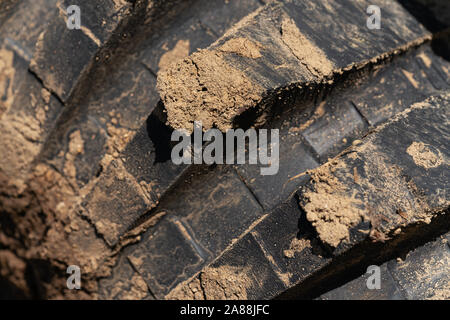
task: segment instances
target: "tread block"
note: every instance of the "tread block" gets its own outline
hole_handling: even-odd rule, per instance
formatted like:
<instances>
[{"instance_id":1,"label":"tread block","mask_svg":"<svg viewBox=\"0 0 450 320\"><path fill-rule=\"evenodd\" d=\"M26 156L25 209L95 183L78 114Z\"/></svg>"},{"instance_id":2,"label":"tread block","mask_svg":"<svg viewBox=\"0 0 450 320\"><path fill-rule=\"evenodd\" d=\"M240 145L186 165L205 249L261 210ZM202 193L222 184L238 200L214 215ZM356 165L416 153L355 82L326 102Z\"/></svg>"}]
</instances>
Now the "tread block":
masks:
<instances>
[{"instance_id":1,"label":"tread block","mask_svg":"<svg viewBox=\"0 0 450 320\"><path fill-rule=\"evenodd\" d=\"M312 235L309 224L302 216L303 214L295 197L292 197L289 201L277 208L258 224L252 232L253 235L258 235L256 239L260 244L267 251L266 256L270 258L279 270L279 272L283 277L288 287L292 286L305 278L315 271L326 265L331 260L325 256Z\"/></svg>"},{"instance_id":2,"label":"tread block","mask_svg":"<svg viewBox=\"0 0 450 320\"><path fill-rule=\"evenodd\" d=\"M156 74L161 68L166 69L170 64L186 57L199 49L205 48L211 44L219 37L223 35L227 29L246 15L262 5L256 0L239 0L235 1L215 0L201 0L194 3L179 16L177 17L178 23L169 29L159 32L154 37L158 39L144 53L142 60L144 64Z\"/></svg>"},{"instance_id":3,"label":"tread block","mask_svg":"<svg viewBox=\"0 0 450 320\"><path fill-rule=\"evenodd\" d=\"M99 298L103 300L153 300L154 298L149 291L147 285L143 279L133 268L128 260L126 252L128 250L124 250L123 254L118 258L118 262L113 268L111 276L99 281Z\"/></svg>"},{"instance_id":4,"label":"tread block","mask_svg":"<svg viewBox=\"0 0 450 320\"><path fill-rule=\"evenodd\" d=\"M114 246L118 241L133 225L140 216L155 206L154 201L124 168L120 160L114 160L101 177L99 181L83 201L84 213L96 227L97 232L99 232L110 246Z\"/></svg>"},{"instance_id":5,"label":"tread block","mask_svg":"<svg viewBox=\"0 0 450 320\"><path fill-rule=\"evenodd\" d=\"M77 184L82 187L91 182L99 171L106 169L110 159L118 158L132 140L138 128L144 123L150 111L157 105L158 98L155 90L149 90L147 85L156 81L152 75L141 64L129 62L127 71L115 73L98 88L89 100L84 103L82 107L85 111L83 115L68 118L54 133L44 155L50 161L59 164L63 170L64 163L58 156L60 150L67 148L67 135L74 128L79 128L83 138L84 150L73 159L73 164L77 170ZM131 157L142 158L140 154L131 155L127 154L120 158L124 161Z\"/></svg>"},{"instance_id":6,"label":"tread block","mask_svg":"<svg viewBox=\"0 0 450 320\"><path fill-rule=\"evenodd\" d=\"M449 203L447 182L449 178L448 170L441 170L447 163L449 152L446 142L449 138L447 122L450 97L448 92L432 97L411 107L386 124L381 126L363 140L362 144L348 151L338 158L311 172L312 179L308 186L302 190L300 203L307 214L307 218L312 224L323 242L335 248L342 244L336 252L340 252L351 243L361 241L360 236L351 241L349 230L360 228L360 224L369 221L372 227L371 236L378 241L383 241L395 230L413 223L427 223L447 209ZM360 235L364 238L362 230Z\"/></svg>"},{"instance_id":7,"label":"tread block","mask_svg":"<svg viewBox=\"0 0 450 320\"><path fill-rule=\"evenodd\" d=\"M185 231L184 229L180 229L178 224L169 219L165 219L158 224L158 227L151 230L145 234L140 244L134 247L128 258L133 266L146 281L151 291L157 299L161 299L180 282L198 272L205 262L205 257L199 251L199 247Z\"/></svg>"},{"instance_id":8,"label":"tread block","mask_svg":"<svg viewBox=\"0 0 450 320\"><path fill-rule=\"evenodd\" d=\"M260 168L258 165L251 165L247 164L235 166L240 176L244 179L246 184L253 192L266 211L272 210L275 206L289 198L292 193L297 190L302 181L302 177L296 179L295 177L305 171L317 167L319 164L315 158L309 151L301 137L293 133L281 132L280 136L279 165L279 170L277 174L273 175L261 175Z\"/></svg>"},{"instance_id":9,"label":"tread block","mask_svg":"<svg viewBox=\"0 0 450 320\"><path fill-rule=\"evenodd\" d=\"M448 288L450 287L450 251L447 240L442 237L419 248L409 253L403 261L392 260L387 263L387 267L396 281L403 289L407 299L418 300L431 299L448 300L450 296Z\"/></svg>"},{"instance_id":10,"label":"tread block","mask_svg":"<svg viewBox=\"0 0 450 320\"><path fill-rule=\"evenodd\" d=\"M2 140L0 144L0 151L3 156L0 160L2 171L11 177L22 178L26 177L33 162L42 150L46 138L53 127L62 109L61 103L48 91L42 85L28 70L28 63L22 56L18 48L13 45L9 41L5 41L0 49L1 55L0 62L4 67L1 74L5 84L4 90L0 95L0 126L2 134Z\"/></svg>"},{"instance_id":11,"label":"tread block","mask_svg":"<svg viewBox=\"0 0 450 320\"><path fill-rule=\"evenodd\" d=\"M310 123L306 123L301 133L318 154L322 163L329 158L334 156L346 147L351 145L353 139L364 135L368 131L368 127L365 121L360 115L351 102L345 99L330 99L320 104L316 107L315 114L312 118Z\"/></svg>"},{"instance_id":12,"label":"tread block","mask_svg":"<svg viewBox=\"0 0 450 320\"><path fill-rule=\"evenodd\" d=\"M143 271L137 268L141 275L148 281L152 291L158 298L165 295L181 282L195 275L204 265L218 255L256 221L262 214L262 210L249 191L231 168L216 168L205 173L200 180L196 179L196 173L185 178L190 187L189 189L182 185L174 189L158 206L158 212L166 212L170 221L162 222L147 232L142 242L137 245L135 250L139 252L145 252L146 248L151 248L151 255L159 256L158 263L161 269L151 266L151 271ZM176 252L180 242L171 238L171 233L167 234L168 225L179 230L196 253L198 259L191 258L192 253L177 258L177 266L170 267L174 258L167 252ZM156 234L167 241L162 248L159 244L159 240L155 240L151 234Z\"/></svg>"},{"instance_id":13,"label":"tread block","mask_svg":"<svg viewBox=\"0 0 450 320\"><path fill-rule=\"evenodd\" d=\"M450 65L438 57L432 52L428 45L417 50L416 52L408 53L406 57L401 59L396 59L390 64L375 71L366 82L356 89L350 96L351 100L372 126L377 125L391 118L408 107L412 104L423 100L436 92L436 89L444 89L445 85L442 79L433 69Z\"/></svg>"},{"instance_id":14,"label":"tread block","mask_svg":"<svg viewBox=\"0 0 450 320\"><path fill-rule=\"evenodd\" d=\"M183 284L177 288L166 297L170 299L192 299L195 294L195 289L199 284L202 289L202 294L201 299L211 300L236 299L267 299L271 297L273 293L282 290L285 286L278 276L273 270L260 247L251 234L246 234L233 248L233 250L227 251L207 268L205 269L191 281Z\"/></svg>"},{"instance_id":15,"label":"tread block","mask_svg":"<svg viewBox=\"0 0 450 320\"><path fill-rule=\"evenodd\" d=\"M380 273L381 277L380 279L381 289L368 289L367 285L367 281L370 275L366 273L362 276L348 283L321 296L320 297L321 300L404 300L405 298L401 289L391 275L386 264L380 265Z\"/></svg>"},{"instance_id":16,"label":"tread block","mask_svg":"<svg viewBox=\"0 0 450 320\"><path fill-rule=\"evenodd\" d=\"M35 45L40 35L45 29L48 23L53 20L58 13L56 3L57 5L57 0L23 0L20 1L11 15L2 25L0 22L0 30L1 38L5 39L8 38L19 47L20 47L24 54L23 55L27 57L28 62L31 58L35 49ZM39 20L37 24L37 16Z\"/></svg>"},{"instance_id":17,"label":"tread block","mask_svg":"<svg viewBox=\"0 0 450 320\"><path fill-rule=\"evenodd\" d=\"M156 74L161 68L164 69L168 68L170 64L186 57L197 50L209 46L217 37L202 26L196 17L195 17L179 25L177 24L174 29L167 30L165 36L158 37L159 41L157 43L150 45L150 50L146 50L142 59L143 63Z\"/></svg>"},{"instance_id":18,"label":"tread block","mask_svg":"<svg viewBox=\"0 0 450 320\"><path fill-rule=\"evenodd\" d=\"M336 66L340 68L359 63L367 59L373 58L398 48L407 43L415 40L428 34L425 28L399 4L388 0L364 1L317 1L285 0L284 2L287 9L299 28L312 41L325 52L327 56ZM367 28L366 21L368 16L366 12L369 5L378 5L382 11L382 28L371 30Z\"/></svg>"},{"instance_id":19,"label":"tread block","mask_svg":"<svg viewBox=\"0 0 450 320\"><path fill-rule=\"evenodd\" d=\"M98 50L104 45L123 18L128 5L116 7L115 2L110 0L102 0L94 2L62 0L58 2L59 14L50 23L45 32L40 35L30 67L42 80L47 87L58 95L62 101L66 102L80 79L94 62ZM66 9L70 5L80 5L82 26L80 30L68 30L66 23L67 16Z\"/></svg>"},{"instance_id":20,"label":"tread block","mask_svg":"<svg viewBox=\"0 0 450 320\"><path fill-rule=\"evenodd\" d=\"M243 19L238 25L207 49L194 54L161 73L158 78L158 88L168 113L168 121L175 128L192 129L192 121L201 120L206 130L214 126L224 131L232 126L234 119L245 111L258 106L264 108L264 103L270 104L270 99L282 89L289 87L301 87L306 90L354 67L360 68L378 59L396 54L414 44L418 44L430 38L431 34L398 4L382 0L375 2L383 7L387 21L381 30L369 30L366 25L366 9L370 2L348 1L344 3L324 1L294 1L270 2L259 10ZM220 92L226 87L235 98L230 100ZM212 74L211 70L219 71L223 71Z\"/></svg>"},{"instance_id":21,"label":"tread block","mask_svg":"<svg viewBox=\"0 0 450 320\"><path fill-rule=\"evenodd\" d=\"M263 215L262 209L251 193L232 168L219 165L210 171L195 173L185 179L184 183L176 187L160 204L159 209L166 212L170 215L175 215L193 231L194 236L207 250L216 255L225 249L234 239L240 235L255 221ZM186 189L186 185L191 186Z\"/></svg>"},{"instance_id":22,"label":"tread block","mask_svg":"<svg viewBox=\"0 0 450 320\"><path fill-rule=\"evenodd\" d=\"M200 4L203 14L200 18L201 23L211 29L216 35L221 36L232 26L247 15L261 7L261 3L257 0L237 0L233 1L221 0L202 0Z\"/></svg>"}]
</instances>

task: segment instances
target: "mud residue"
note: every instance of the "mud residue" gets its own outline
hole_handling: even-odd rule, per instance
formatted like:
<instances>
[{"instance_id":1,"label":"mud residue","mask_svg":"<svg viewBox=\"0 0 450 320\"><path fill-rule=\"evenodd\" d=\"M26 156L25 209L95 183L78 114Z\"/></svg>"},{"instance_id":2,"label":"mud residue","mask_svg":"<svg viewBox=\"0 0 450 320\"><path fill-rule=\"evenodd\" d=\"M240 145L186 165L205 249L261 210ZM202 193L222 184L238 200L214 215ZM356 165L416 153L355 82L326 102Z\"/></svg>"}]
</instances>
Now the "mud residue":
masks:
<instances>
[{"instance_id":1,"label":"mud residue","mask_svg":"<svg viewBox=\"0 0 450 320\"><path fill-rule=\"evenodd\" d=\"M258 43L242 37L237 37L239 38L234 38L227 41L218 49L222 52L229 53L234 53L241 56L249 58L256 59L262 57L260 51L263 47Z\"/></svg>"},{"instance_id":2,"label":"mud residue","mask_svg":"<svg viewBox=\"0 0 450 320\"><path fill-rule=\"evenodd\" d=\"M246 272L240 268L228 266L224 266L217 268L208 268L203 271L200 276L200 280L204 289L205 297L209 300L247 300L247 294L246 290L250 285L249 280L246 276Z\"/></svg>"},{"instance_id":3,"label":"mud residue","mask_svg":"<svg viewBox=\"0 0 450 320\"><path fill-rule=\"evenodd\" d=\"M139 274L135 274L129 279L123 279L123 281L119 281L115 283L113 288L109 294L110 299L125 300L141 300L148 296L148 288L143 278Z\"/></svg>"},{"instance_id":4,"label":"mud residue","mask_svg":"<svg viewBox=\"0 0 450 320\"><path fill-rule=\"evenodd\" d=\"M311 247L310 240L306 239L302 239L294 238L291 242L289 248L283 251L283 255L287 258L292 259L290 258L294 258L295 254L295 253L300 252L309 247Z\"/></svg>"},{"instance_id":5,"label":"mud residue","mask_svg":"<svg viewBox=\"0 0 450 320\"><path fill-rule=\"evenodd\" d=\"M77 208L79 198L68 180L49 166L40 163L30 171L28 179L21 188L11 187L1 183L0 204L2 208L2 221L10 221L0 231L0 243L5 252L2 256L7 257L9 264L14 263L17 272L8 276L27 297L35 297L51 299L73 298L78 299L95 297L97 290L96 274L100 274L100 270L103 263L108 258L110 253L103 240L98 237L93 226L79 215ZM67 289L66 283L67 277L65 271L69 263L80 266L83 276L83 288L75 292ZM77 153L81 147L75 135L70 148L72 152ZM21 272L24 263L27 270L39 270L38 273ZM0 182L3 182L0 174Z\"/></svg>"},{"instance_id":6,"label":"mud residue","mask_svg":"<svg viewBox=\"0 0 450 320\"><path fill-rule=\"evenodd\" d=\"M365 217L364 212L361 208L362 202L353 196L349 196L349 191L347 187L334 176L333 171L340 165L345 165L341 162L339 163L329 163L319 168L312 172L311 179L314 186L314 190L307 190L303 195L306 202L303 207L306 212L307 219L315 228L320 239L325 243L333 247L337 247L342 241L349 238L349 229L357 225Z\"/></svg>"},{"instance_id":7,"label":"mud residue","mask_svg":"<svg viewBox=\"0 0 450 320\"><path fill-rule=\"evenodd\" d=\"M418 56L423 62L427 68L430 68L432 64L432 62L430 58L429 58L425 52L421 52Z\"/></svg>"},{"instance_id":8,"label":"mud residue","mask_svg":"<svg viewBox=\"0 0 450 320\"><path fill-rule=\"evenodd\" d=\"M251 284L250 280L247 276L247 270L241 268L229 266L222 266L217 268L213 268L209 267L202 271L199 276L188 284L184 284L174 290L167 297L168 299L179 300L194 300L244 300L248 299L247 290Z\"/></svg>"},{"instance_id":9,"label":"mud residue","mask_svg":"<svg viewBox=\"0 0 450 320\"><path fill-rule=\"evenodd\" d=\"M6 112L12 104L13 96L12 88L15 72L13 65L13 60L14 56L13 52L5 49L0 49L0 119L2 116L2 114Z\"/></svg>"},{"instance_id":10,"label":"mud residue","mask_svg":"<svg viewBox=\"0 0 450 320\"><path fill-rule=\"evenodd\" d=\"M229 65L223 58L224 53L217 50L202 50L178 63L174 67L163 72L159 73L157 86L167 111L168 121L171 126L176 129L184 129L192 133L193 121L201 121L205 130L216 127L223 131L230 129L233 118L243 110L253 107L261 98L263 90L259 85L255 84L242 72Z\"/></svg>"},{"instance_id":11,"label":"mud residue","mask_svg":"<svg viewBox=\"0 0 450 320\"><path fill-rule=\"evenodd\" d=\"M322 77L331 75L333 73L334 65L327 57L324 52L313 44L302 34L293 20L289 18L285 18L282 22L281 30L282 34L282 40L291 51L310 72L314 77Z\"/></svg>"},{"instance_id":12,"label":"mud residue","mask_svg":"<svg viewBox=\"0 0 450 320\"><path fill-rule=\"evenodd\" d=\"M414 77L414 74L406 70L402 69L402 71L405 76L411 84L412 84L415 89L419 89L419 85L417 81Z\"/></svg>"},{"instance_id":13,"label":"mud residue","mask_svg":"<svg viewBox=\"0 0 450 320\"><path fill-rule=\"evenodd\" d=\"M65 156L64 172L67 178L75 180L76 178L76 168L74 163L76 156L84 152L83 147L84 143L79 130L77 130L70 135L69 149Z\"/></svg>"},{"instance_id":14,"label":"mud residue","mask_svg":"<svg viewBox=\"0 0 450 320\"><path fill-rule=\"evenodd\" d=\"M427 169L439 167L444 161L441 152L435 148L422 142L413 142L406 150L408 154L412 157L416 165L420 166Z\"/></svg>"},{"instance_id":15,"label":"mud residue","mask_svg":"<svg viewBox=\"0 0 450 320\"><path fill-rule=\"evenodd\" d=\"M190 51L190 41L188 40L178 40L174 48L173 49L168 51L161 56L158 66L160 71L163 71L167 69L171 64L175 63L184 58L188 56Z\"/></svg>"}]
</instances>

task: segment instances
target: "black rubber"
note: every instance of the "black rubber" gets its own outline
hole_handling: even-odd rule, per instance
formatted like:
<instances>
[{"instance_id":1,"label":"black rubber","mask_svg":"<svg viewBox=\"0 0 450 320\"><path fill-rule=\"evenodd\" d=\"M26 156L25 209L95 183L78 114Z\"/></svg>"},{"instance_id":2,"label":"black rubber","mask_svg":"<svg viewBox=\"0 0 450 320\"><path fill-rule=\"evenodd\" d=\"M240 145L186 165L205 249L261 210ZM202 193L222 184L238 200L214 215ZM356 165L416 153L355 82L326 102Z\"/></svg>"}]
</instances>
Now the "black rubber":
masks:
<instances>
[{"instance_id":1,"label":"black rubber","mask_svg":"<svg viewBox=\"0 0 450 320\"><path fill-rule=\"evenodd\" d=\"M387 19L380 33L366 31L365 1L333 2L333 11L326 6L326 1L198 0L194 1L38 0L9 1L0 2L0 62L7 66L0 70L0 144L0 180L5 187L0 188L0 251L9 252L27 268L43 263L42 271L15 282L15 274L0 262L0 282L5 284L0 296L38 298L69 297L75 293L65 289L65 268L71 264L81 264L87 284L80 297L109 299L226 298L268 299L279 298L349 298L424 299L433 296L429 288L410 287L409 280L402 281L392 260L448 232L448 146L449 135L448 120L450 79L448 10L443 1L397 1L388 6L385 0L370 1L382 6ZM181 48L183 57L205 48L215 48L236 35L262 42L267 54L256 64L250 64L240 55L231 55L227 61L264 87L264 101L236 118L233 125L243 127L276 128L280 130L280 167L277 176L262 176L257 165L174 165L170 159L172 128L167 124L164 106L156 86L162 56ZM323 242L304 212L304 189L315 189L309 174L321 166L333 165L334 157L355 167L348 155L357 144L378 143L393 166L401 167L405 176L397 176L402 181L413 180L419 191L410 197L427 203L431 217L428 225L412 220L401 226L401 232L374 244L368 235L374 224L360 224L349 240L333 249ZM279 21L287 13L307 37L341 70L326 78L307 82L295 54L278 51ZM356 279L373 263L388 269L391 287L375 295L353 291ZM435 170L425 170L413 164L402 150L417 140L437 148L446 162ZM203 285L214 269L230 269L246 281L244 285L222 289L220 279L205 289ZM72 3L81 6L83 29L70 31L65 24L65 8ZM60 240L73 255L59 253L50 246L53 231L62 233ZM375 208L389 202L391 194L379 191L367 205ZM351 193L364 192L343 177L338 177ZM292 249L293 239L308 241L309 245L302 250ZM431 105L430 109L406 109L423 102ZM290 66L285 72L272 67L283 62ZM334 28L316 22L333 18ZM251 13L249 25L237 23ZM434 195L443 193L444 205ZM255 121L264 113L266 122ZM367 40L354 45L356 37ZM394 217L398 208L390 208Z\"/></svg>"}]
</instances>

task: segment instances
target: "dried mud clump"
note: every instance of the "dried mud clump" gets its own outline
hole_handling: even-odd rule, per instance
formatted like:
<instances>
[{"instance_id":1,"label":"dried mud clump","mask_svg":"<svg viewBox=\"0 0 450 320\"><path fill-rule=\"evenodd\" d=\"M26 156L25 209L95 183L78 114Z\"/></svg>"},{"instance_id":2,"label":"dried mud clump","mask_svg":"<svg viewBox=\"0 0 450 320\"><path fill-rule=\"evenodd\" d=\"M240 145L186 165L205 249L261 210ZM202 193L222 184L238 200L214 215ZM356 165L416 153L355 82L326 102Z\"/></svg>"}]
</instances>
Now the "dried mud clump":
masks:
<instances>
[{"instance_id":1,"label":"dried mud clump","mask_svg":"<svg viewBox=\"0 0 450 320\"><path fill-rule=\"evenodd\" d=\"M303 194L305 201L303 207L306 212L307 219L315 228L321 241L333 247L337 247L342 241L349 238L349 229L363 220L364 216L364 212L361 208L362 202L353 196L349 196L349 190L333 175L330 163L313 172L311 178L314 185L314 190L308 190Z\"/></svg>"},{"instance_id":2,"label":"dried mud clump","mask_svg":"<svg viewBox=\"0 0 450 320\"><path fill-rule=\"evenodd\" d=\"M210 267L201 272L199 276L187 284L183 283L172 291L167 297L168 299L177 300L244 300L248 299L247 293L247 289L250 285L250 279L246 276L247 270L240 268L229 266L220 266L222 267L214 268Z\"/></svg>"},{"instance_id":3,"label":"dried mud clump","mask_svg":"<svg viewBox=\"0 0 450 320\"><path fill-rule=\"evenodd\" d=\"M157 86L167 111L168 122L176 129L184 129L191 132L193 128L193 121L201 121L205 130L216 127L223 131L230 129L233 118L243 110L253 107L261 98L263 90L260 86L254 83L242 72L229 65L223 58L223 52L219 50L201 50L179 62L169 69L159 73ZM239 43L245 51L245 55L256 55L256 45L251 46L246 42ZM225 44L225 50L235 50L239 45L235 43L230 45Z\"/></svg>"}]
</instances>

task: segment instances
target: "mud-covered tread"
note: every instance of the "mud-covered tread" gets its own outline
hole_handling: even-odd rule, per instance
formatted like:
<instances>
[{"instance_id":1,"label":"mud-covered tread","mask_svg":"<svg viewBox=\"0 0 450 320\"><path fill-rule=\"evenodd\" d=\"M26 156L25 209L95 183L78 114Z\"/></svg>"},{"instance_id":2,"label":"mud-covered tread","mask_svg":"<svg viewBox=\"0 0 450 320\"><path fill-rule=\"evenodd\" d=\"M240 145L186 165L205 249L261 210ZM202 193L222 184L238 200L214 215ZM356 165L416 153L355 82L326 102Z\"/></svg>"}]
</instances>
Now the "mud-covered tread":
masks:
<instances>
[{"instance_id":1,"label":"mud-covered tread","mask_svg":"<svg viewBox=\"0 0 450 320\"><path fill-rule=\"evenodd\" d=\"M292 198L291 204L281 206L265 217L245 236L227 250L194 278L181 285L167 297L172 298L194 298L189 288L216 269L221 270L232 266L244 278L247 289L237 288L253 298L266 298L267 292L273 292L272 297L306 297L314 292L313 287L326 278L326 274L319 274L321 269L337 274L352 266L352 261L358 261L358 255L363 254L367 257L390 255L395 247L405 242L411 244L411 238L418 238L413 226L421 225L423 233L443 232L448 226L448 199L445 194L447 177L439 175L443 172L438 168L446 165L441 161L437 167L425 169L413 161L406 148L421 141L436 151L436 155L447 157L448 151L441 141L434 140L438 135L443 140L449 139L444 120L448 115L449 94L445 93L440 96L430 98L422 104L417 104L363 139L362 145L346 152L341 156L317 169L320 175L325 170L331 170L330 179L336 178L345 185L348 199L356 199L352 204L359 208L357 199L361 199L358 194L363 193L368 198L362 202L370 215L364 219L353 221L353 227L349 227L347 240L340 240L334 243L313 227L317 221L309 215L308 198L308 190L319 190L314 181L305 183L305 188L300 189L297 197ZM270 281L266 282L258 277L258 270L263 264L262 260L255 264L247 264L248 257L241 259L242 245L246 246L248 253L254 252L255 256L260 255L260 250L254 250L252 242L258 241L265 257L264 264L270 267L284 284L284 288L268 290L271 284L277 287L276 282ZM389 179L374 175L374 182L360 167L353 164L354 161L370 162L366 170L377 170L376 164L372 163L370 159L382 159L384 156L392 167L399 167L400 172L393 171ZM396 201L395 194L386 187L382 188L380 184L387 183L397 187L397 192L405 192L400 197L409 204L416 203L413 207L407 208ZM291 214L291 226L295 221L307 231L303 234L293 227L286 228L286 218L282 219L270 217ZM214 286L209 288L211 297L215 297L214 293L224 291L221 287L226 280L218 278ZM373 145L379 147L382 154L378 155L372 151L364 149ZM385 191L379 193L364 189L373 184L379 190ZM318 202L312 204L332 209L332 204ZM403 133L401 140L391 134L397 130ZM355 178L354 171L355 165L358 169L359 179ZM283 239L283 245L279 246L274 238ZM280 222L280 233L272 232ZM432 223L430 228L425 226L432 221L438 221L437 226ZM336 229L340 226L338 221L333 222ZM306 211L306 217L302 218L302 209ZM379 252L381 245L385 247L382 254ZM373 205L383 203L383 208ZM343 196L338 188L334 191ZM244 240L250 237L255 240ZM309 174L314 175L315 169ZM364 179L369 179L367 185ZM371 237L375 243L371 244ZM327 179L325 174L322 179ZM422 127L426 123L426 128Z\"/></svg>"},{"instance_id":2,"label":"mud-covered tread","mask_svg":"<svg viewBox=\"0 0 450 320\"><path fill-rule=\"evenodd\" d=\"M41 298L67 297L116 299L215 298L242 298L255 299L316 297L354 278L366 262L381 264L448 229L447 170L420 168L411 163L410 155L395 156L405 143L417 152L427 147L448 159L448 129L438 120L446 119L445 99L431 98L434 114L418 109L404 111L412 105L450 89L450 64L435 54L448 55L447 20L436 17L440 7L434 7L424 15L414 10L427 0L414 0L415 5L384 0L333 2L326 1L200 0L185 1L141 0L134 1L102 0L98 2L55 0L0 1L0 60L6 68L6 95L0 91L0 153L7 155L0 159L0 198L2 216L0 220L0 258L9 257L24 267L6 281L7 295ZM165 72L176 71L171 62L187 63L196 56L218 51L228 66L243 73L261 92L259 97L225 119L228 124L280 129L280 169L276 176L261 176L259 167L249 165L221 166L174 165L170 160L172 122L166 117L168 91L156 89ZM350 156L342 151L361 141L382 141L382 154L407 173L394 178L415 185L404 192L408 198L423 201L428 225L401 220L403 229L395 234L390 230L401 225L397 220L376 225L363 221L349 230L349 241L340 241L337 247L329 246L307 213L305 192L315 190L310 174L322 169L334 157L353 166ZM316 49L305 60L283 36L298 28ZM65 264L79 264L83 270L83 289L73 293L65 288ZM368 31L365 24L367 4L383 6L383 30ZM64 9L70 4L81 5L83 30L67 30ZM366 179L359 169L336 177L347 188L348 196L361 191L354 179ZM255 52L235 52L228 41L241 38ZM377 195L365 190L373 196L368 203L375 207L378 200L389 204L393 196L384 190ZM335 67L331 73L317 65L317 52L321 62L330 61ZM389 217L403 214L403 209L389 208ZM352 263L366 249L371 253L360 262ZM368 232L372 238L386 240L386 245L366 239ZM425 297L412 288L411 297ZM431 164L416 154L417 163ZM398 140L392 139L400 129L404 135ZM37 273L25 274L28 269L36 267ZM228 279L224 290L216 287Z\"/></svg>"}]
</instances>

